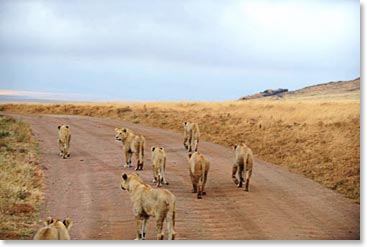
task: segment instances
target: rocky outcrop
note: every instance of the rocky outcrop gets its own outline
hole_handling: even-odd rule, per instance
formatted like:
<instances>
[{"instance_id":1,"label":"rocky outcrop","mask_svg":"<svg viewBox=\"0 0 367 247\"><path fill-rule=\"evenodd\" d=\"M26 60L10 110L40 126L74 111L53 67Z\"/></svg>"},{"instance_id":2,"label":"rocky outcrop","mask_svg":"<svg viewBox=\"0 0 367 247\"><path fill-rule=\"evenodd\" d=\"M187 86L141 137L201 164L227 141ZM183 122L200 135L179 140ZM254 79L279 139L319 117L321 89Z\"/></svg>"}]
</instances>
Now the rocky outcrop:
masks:
<instances>
[{"instance_id":1,"label":"rocky outcrop","mask_svg":"<svg viewBox=\"0 0 367 247\"><path fill-rule=\"evenodd\" d=\"M268 89L262 92L256 94L243 97L242 97L238 100L248 100L261 98L266 97L278 95L279 96L280 94L288 92L288 89L284 89L278 88L280 89Z\"/></svg>"}]
</instances>

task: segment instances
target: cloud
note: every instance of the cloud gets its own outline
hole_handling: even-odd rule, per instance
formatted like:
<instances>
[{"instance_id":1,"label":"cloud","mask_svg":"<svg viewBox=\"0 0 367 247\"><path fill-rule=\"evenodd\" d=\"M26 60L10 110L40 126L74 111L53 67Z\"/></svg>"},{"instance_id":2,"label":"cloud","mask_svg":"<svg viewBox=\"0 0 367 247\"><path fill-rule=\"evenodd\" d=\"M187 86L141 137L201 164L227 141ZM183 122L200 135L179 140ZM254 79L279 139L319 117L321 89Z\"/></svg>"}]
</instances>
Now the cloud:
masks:
<instances>
[{"instance_id":1,"label":"cloud","mask_svg":"<svg viewBox=\"0 0 367 247\"><path fill-rule=\"evenodd\" d=\"M0 1L0 83L10 89L44 90L45 85L51 90L65 90L74 87L76 92L115 93L103 87L107 84L116 89L124 88L121 83L131 88L143 88L147 85L186 84L197 84L203 94L212 83L225 83L236 86L241 81L248 83L246 89L255 87L248 82L266 85L266 79L269 88L274 81L285 83L310 83L314 81L349 79L359 76L359 1L316 1L312 0L287 1L245 0L211 1L207 0L199 1L92 1L54 1ZM173 94L180 94L173 90Z\"/></svg>"},{"instance_id":2,"label":"cloud","mask_svg":"<svg viewBox=\"0 0 367 247\"><path fill-rule=\"evenodd\" d=\"M269 66L274 65L273 62L267 64L268 57L272 56L271 61L300 63L300 60L293 61L292 56L302 55L308 64L317 59L322 59L317 54L335 50L343 42L348 43L358 32L353 34L350 30L350 12L344 11L345 5L316 3L312 1L297 3L285 1L230 1L221 4L213 1L189 1L166 4L168 1L158 1L153 4L145 1L134 4L121 1L107 1L105 5L93 0L87 4L79 1L75 3L60 1L28 1L19 3L15 8L12 4L3 10L3 20L1 26L1 49L13 52L49 55L57 54L67 56L75 56L95 58L132 59L159 61L206 66L251 66L259 64ZM4 12L9 8L14 11ZM350 49L347 45L343 49Z\"/></svg>"}]
</instances>

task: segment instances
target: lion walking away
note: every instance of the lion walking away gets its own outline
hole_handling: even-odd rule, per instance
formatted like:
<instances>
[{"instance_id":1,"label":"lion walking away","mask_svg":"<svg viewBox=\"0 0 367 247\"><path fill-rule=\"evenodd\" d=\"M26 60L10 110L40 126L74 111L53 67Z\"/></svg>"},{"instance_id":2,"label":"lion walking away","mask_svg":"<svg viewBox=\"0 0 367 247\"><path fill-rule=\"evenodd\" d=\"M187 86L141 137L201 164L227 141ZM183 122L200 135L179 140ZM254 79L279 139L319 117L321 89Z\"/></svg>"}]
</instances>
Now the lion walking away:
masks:
<instances>
[{"instance_id":1,"label":"lion walking away","mask_svg":"<svg viewBox=\"0 0 367 247\"><path fill-rule=\"evenodd\" d=\"M245 191L249 191L250 177L251 179L252 173L254 160L252 150L243 143L243 144L239 145L235 145L233 148L235 152L234 155L234 162L232 170L232 178L234 182L238 187L242 187L243 182L245 181Z\"/></svg>"},{"instance_id":2,"label":"lion walking away","mask_svg":"<svg viewBox=\"0 0 367 247\"><path fill-rule=\"evenodd\" d=\"M144 183L138 174L134 173L129 175L125 174L122 174L121 189L129 191L130 198L133 204L133 211L136 223L136 230L137 236L136 240L145 240L147 221L150 217L154 217L156 220L157 240L163 240L164 237L163 226L165 219L167 227L169 240L174 240L176 234L174 229L175 225L175 210L176 198L168 189L154 189L149 185Z\"/></svg>"},{"instance_id":3,"label":"lion walking away","mask_svg":"<svg viewBox=\"0 0 367 247\"><path fill-rule=\"evenodd\" d=\"M137 165L135 170L143 170L144 159L145 139L142 135L135 135L130 129L124 128L115 128L115 130L116 134L115 139L122 142L125 156L126 164L124 167L131 167L131 159L133 154L135 154L137 162Z\"/></svg>"},{"instance_id":4,"label":"lion walking away","mask_svg":"<svg viewBox=\"0 0 367 247\"><path fill-rule=\"evenodd\" d=\"M199 127L197 123L184 122L184 143L183 143L188 152L197 151L198 151L198 145L200 137L200 132Z\"/></svg>"},{"instance_id":5,"label":"lion walking away","mask_svg":"<svg viewBox=\"0 0 367 247\"><path fill-rule=\"evenodd\" d=\"M154 145L151 149L152 155L151 153L151 157L153 165L153 183L156 183L157 187L161 187L161 183L168 185L169 184L166 179L165 175L166 163L167 156L166 155L165 149L162 147L154 147Z\"/></svg>"},{"instance_id":6,"label":"lion walking away","mask_svg":"<svg viewBox=\"0 0 367 247\"><path fill-rule=\"evenodd\" d=\"M70 155L69 151L70 145L71 135L71 131L69 126L64 124L58 126L58 141L59 145L60 153L59 155L64 159L71 156Z\"/></svg>"},{"instance_id":7,"label":"lion walking away","mask_svg":"<svg viewBox=\"0 0 367 247\"><path fill-rule=\"evenodd\" d=\"M210 165L209 166L209 162L201 153L197 152L192 153L194 154L189 153L188 158L189 156L188 164L189 162L189 170L193 188L192 191L193 193L197 193L197 198L200 199L202 198L202 195L206 195L205 186L207 181L207 177Z\"/></svg>"}]
</instances>

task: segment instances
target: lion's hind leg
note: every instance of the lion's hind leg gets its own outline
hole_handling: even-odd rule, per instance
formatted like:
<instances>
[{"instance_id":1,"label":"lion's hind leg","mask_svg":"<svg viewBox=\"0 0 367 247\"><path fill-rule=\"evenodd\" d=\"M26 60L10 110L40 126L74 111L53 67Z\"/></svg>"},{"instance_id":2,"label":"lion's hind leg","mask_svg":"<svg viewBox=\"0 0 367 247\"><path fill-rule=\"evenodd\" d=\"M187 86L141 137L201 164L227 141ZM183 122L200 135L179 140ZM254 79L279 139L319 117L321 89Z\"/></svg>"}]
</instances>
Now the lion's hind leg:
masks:
<instances>
[{"instance_id":1,"label":"lion's hind leg","mask_svg":"<svg viewBox=\"0 0 367 247\"><path fill-rule=\"evenodd\" d=\"M246 176L247 174L246 178L245 191L249 191L249 189L250 179L252 175L253 163L253 158L252 154L248 156L246 164L247 164L246 167Z\"/></svg>"},{"instance_id":2,"label":"lion's hind leg","mask_svg":"<svg viewBox=\"0 0 367 247\"><path fill-rule=\"evenodd\" d=\"M186 150L188 150L189 147L187 143L188 142L188 138L187 135L184 139L184 140L183 144Z\"/></svg>"},{"instance_id":3,"label":"lion's hind leg","mask_svg":"<svg viewBox=\"0 0 367 247\"><path fill-rule=\"evenodd\" d=\"M243 176L244 174L244 165L242 164L240 165L239 166L238 174L239 176L239 181L237 187L241 188L243 184L244 180Z\"/></svg>"},{"instance_id":4,"label":"lion's hind leg","mask_svg":"<svg viewBox=\"0 0 367 247\"><path fill-rule=\"evenodd\" d=\"M192 152L192 137L189 137L188 142L188 146L189 144L188 148L188 152Z\"/></svg>"},{"instance_id":5,"label":"lion's hind leg","mask_svg":"<svg viewBox=\"0 0 367 247\"><path fill-rule=\"evenodd\" d=\"M142 223L141 234L141 239L144 240L145 240L145 239L147 224L148 217L143 217Z\"/></svg>"},{"instance_id":6,"label":"lion's hind leg","mask_svg":"<svg viewBox=\"0 0 367 247\"><path fill-rule=\"evenodd\" d=\"M156 224L157 222L157 240L163 240L164 236L163 229L163 225L165 217L166 211L165 213L158 216L157 219Z\"/></svg>"},{"instance_id":7,"label":"lion's hind leg","mask_svg":"<svg viewBox=\"0 0 367 247\"><path fill-rule=\"evenodd\" d=\"M191 192L193 193L197 193L197 183L196 179L192 173L190 169L190 176L193 188Z\"/></svg>"},{"instance_id":8,"label":"lion's hind leg","mask_svg":"<svg viewBox=\"0 0 367 247\"><path fill-rule=\"evenodd\" d=\"M144 160L144 151L145 141L143 137L141 136L140 135L140 140L137 145L136 152L137 164L137 168L134 170L143 170Z\"/></svg>"},{"instance_id":9,"label":"lion's hind leg","mask_svg":"<svg viewBox=\"0 0 367 247\"><path fill-rule=\"evenodd\" d=\"M175 238L176 233L174 228L175 224L175 211L171 212L170 210L167 215L167 224L168 236L168 240L174 240Z\"/></svg>"},{"instance_id":10,"label":"lion's hind leg","mask_svg":"<svg viewBox=\"0 0 367 247\"><path fill-rule=\"evenodd\" d=\"M198 151L198 140L195 138L193 141L193 148L195 152Z\"/></svg>"},{"instance_id":11,"label":"lion's hind leg","mask_svg":"<svg viewBox=\"0 0 367 247\"><path fill-rule=\"evenodd\" d=\"M142 238L142 225L143 227L142 223L143 219L140 215L136 215L135 217L136 225L137 238L134 240L141 240Z\"/></svg>"},{"instance_id":12,"label":"lion's hind leg","mask_svg":"<svg viewBox=\"0 0 367 247\"><path fill-rule=\"evenodd\" d=\"M247 175L245 187L245 191L247 191L248 193L249 189L250 179L252 174L252 170L251 168L248 172L247 170Z\"/></svg>"},{"instance_id":13,"label":"lion's hind leg","mask_svg":"<svg viewBox=\"0 0 367 247\"><path fill-rule=\"evenodd\" d=\"M58 143L59 141L59 147L60 151L59 156L62 157L63 155L63 146L61 141L59 139Z\"/></svg>"},{"instance_id":14,"label":"lion's hind leg","mask_svg":"<svg viewBox=\"0 0 367 247\"><path fill-rule=\"evenodd\" d=\"M239 182L236 176L237 174L238 169L238 165L237 164L233 164L232 173L232 178L235 184L238 185L239 183Z\"/></svg>"},{"instance_id":15,"label":"lion's hind leg","mask_svg":"<svg viewBox=\"0 0 367 247\"><path fill-rule=\"evenodd\" d=\"M139 151L135 152L135 157L137 161L137 164L135 170L142 170L142 169L139 157L140 155L139 156Z\"/></svg>"},{"instance_id":16,"label":"lion's hind leg","mask_svg":"<svg viewBox=\"0 0 367 247\"><path fill-rule=\"evenodd\" d=\"M166 179L165 175L166 159L164 159L163 164L160 168L160 172L162 176L162 180L163 184L167 185L169 184Z\"/></svg>"},{"instance_id":17,"label":"lion's hind leg","mask_svg":"<svg viewBox=\"0 0 367 247\"><path fill-rule=\"evenodd\" d=\"M207 179L208 172L207 174L207 171L204 175L202 187L202 195L206 195L205 187Z\"/></svg>"},{"instance_id":18,"label":"lion's hind leg","mask_svg":"<svg viewBox=\"0 0 367 247\"><path fill-rule=\"evenodd\" d=\"M132 152L129 150L125 150L125 155L126 165L124 165L124 167L129 168L131 167L131 160Z\"/></svg>"},{"instance_id":19,"label":"lion's hind leg","mask_svg":"<svg viewBox=\"0 0 367 247\"><path fill-rule=\"evenodd\" d=\"M69 148L70 150L70 144L71 136L69 136L67 141L66 152L66 157L70 157Z\"/></svg>"},{"instance_id":20,"label":"lion's hind leg","mask_svg":"<svg viewBox=\"0 0 367 247\"><path fill-rule=\"evenodd\" d=\"M162 180L161 175L159 172L157 179L158 183L157 181L157 187L160 187L161 185Z\"/></svg>"},{"instance_id":21,"label":"lion's hind leg","mask_svg":"<svg viewBox=\"0 0 367 247\"><path fill-rule=\"evenodd\" d=\"M199 179L197 185L197 199L202 199L203 185L203 177L202 177L200 178Z\"/></svg>"}]
</instances>

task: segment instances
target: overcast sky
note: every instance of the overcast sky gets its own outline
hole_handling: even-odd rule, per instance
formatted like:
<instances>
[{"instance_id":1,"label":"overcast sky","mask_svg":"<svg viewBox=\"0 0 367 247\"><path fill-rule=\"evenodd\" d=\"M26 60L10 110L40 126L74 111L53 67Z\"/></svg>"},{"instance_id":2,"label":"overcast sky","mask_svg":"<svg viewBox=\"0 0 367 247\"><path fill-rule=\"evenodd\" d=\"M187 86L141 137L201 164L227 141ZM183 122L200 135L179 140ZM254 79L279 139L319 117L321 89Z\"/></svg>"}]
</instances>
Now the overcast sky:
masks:
<instances>
[{"instance_id":1,"label":"overcast sky","mask_svg":"<svg viewBox=\"0 0 367 247\"><path fill-rule=\"evenodd\" d=\"M121 1L64 1L0 0L0 90L48 92L55 97L71 96L81 100L124 101L199 100L204 101L229 100L271 88L297 89L305 86L332 81L353 79L360 76L360 4L358 0L237 0L214 1L203 0Z\"/></svg>"}]
</instances>

